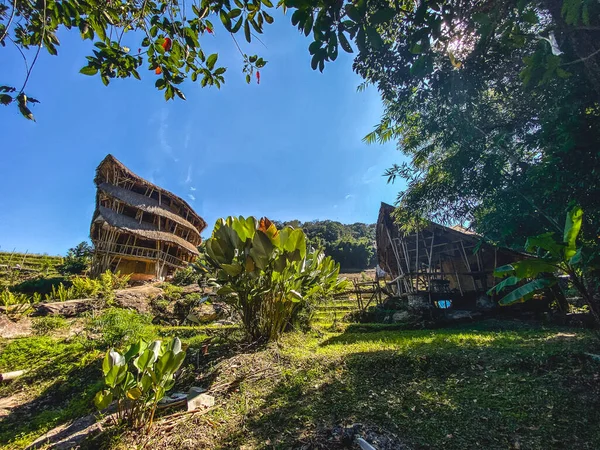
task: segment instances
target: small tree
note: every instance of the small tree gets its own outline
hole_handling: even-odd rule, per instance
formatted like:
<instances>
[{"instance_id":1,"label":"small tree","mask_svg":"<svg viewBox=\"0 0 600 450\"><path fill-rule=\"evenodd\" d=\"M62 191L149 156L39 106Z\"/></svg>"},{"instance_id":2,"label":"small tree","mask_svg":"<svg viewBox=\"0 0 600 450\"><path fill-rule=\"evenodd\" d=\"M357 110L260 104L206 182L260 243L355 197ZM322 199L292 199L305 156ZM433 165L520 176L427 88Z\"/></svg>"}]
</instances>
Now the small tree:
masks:
<instances>
[{"instance_id":1,"label":"small tree","mask_svg":"<svg viewBox=\"0 0 600 450\"><path fill-rule=\"evenodd\" d=\"M248 336L254 340L277 340L283 332L297 321L300 313L326 296L344 288L345 282L339 279L339 264L329 257L325 257L321 250L307 249L305 233L301 230L285 227L279 231L270 220L264 218L259 221L254 218L231 217L217 221L211 237L206 242L205 265L216 274L217 292L239 313Z\"/></svg>"},{"instance_id":2,"label":"small tree","mask_svg":"<svg viewBox=\"0 0 600 450\"><path fill-rule=\"evenodd\" d=\"M75 247L69 249L61 265L57 266L57 269L61 274L66 275L80 274L84 272L89 268L93 254L93 249L87 242L83 241Z\"/></svg>"},{"instance_id":3,"label":"small tree","mask_svg":"<svg viewBox=\"0 0 600 450\"><path fill-rule=\"evenodd\" d=\"M583 220L583 210L577 206L567 213L562 240L556 238L555 234L551 232L528 238L525 246L526 250L537 255L534 257L497 268L493 275L505 278L490 290L487 294L498 293L527 279L528 282L511 291L499 301L499 305L509 305L514 303L526 301L542 290L558 284L558 275L566 275L588 305L595 320L600 326L600 309L597 301L591 292L585 280L589 268L582 254L582 247L577 247L577 240Z\"/></svg>"}]
</instances>

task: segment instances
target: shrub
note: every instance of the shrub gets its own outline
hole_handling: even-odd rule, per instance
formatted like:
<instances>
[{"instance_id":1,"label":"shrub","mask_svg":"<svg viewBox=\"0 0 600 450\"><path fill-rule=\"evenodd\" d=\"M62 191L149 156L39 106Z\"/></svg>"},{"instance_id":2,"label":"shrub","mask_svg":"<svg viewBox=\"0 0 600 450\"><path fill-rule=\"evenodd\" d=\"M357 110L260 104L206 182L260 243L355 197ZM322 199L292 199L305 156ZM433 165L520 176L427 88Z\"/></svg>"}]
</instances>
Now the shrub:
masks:
<instances>
[{"instance_id":1,"label":"shrub","mask_svg":"<svg viewBox=\"0 0 600 450\"><path fill-rule=\"evenodd\" d=\"M105 301L109 304L113 302L115 297L114 290L123 288L127 287L131 275L121 275L119 271L113 273L109 270L108 270L101 274L99 279L100 283L100 290Z\"/></svg>"},{"instance_id":2,"label":"shrub","mask_svg":"<svg viewBox=\"0 0 600 450\"><path fill-rule=\"evenodd\" d=\"M324 256L321 250L307 249L305 233L301 230L288 227L278 230L272 222L265 218L258 221L252 217L247 219L231 217L217 221L211 238L206 241L205 261L208 268L216 272L217 292L239 313L248 336L255 340L277 340L283 331L295 323L302 312L310 311L315 304L331 293L343 289L346 281L338 279L339 265L333 259Z\"/></svg>"},{"instance_id":3,"label":"shrub","mask_svg":"<svg viewBox=\"0 0 600 450\"><path fill-rule=\"evenodd\" d=\"M71 298L93 298L97 297L102 287L100 281L91 278L83 277L76 277L72 279L72 285L70 294Z\"/></svg>"},{"instance_id":4,"label":"shrub","mask_svg":"<svg viewBox=\"0 0 600 450\"><path fill-rule=\"evenodd\" d=\"M80 274L86 271L90 265L93 253L93 248L85 241L77 245L76 247L69 249L67 255L64 259L62 264L56 267L59 272L64 275L71 275Z\"/></svg>"},{"instance_id":5,"label":"shrub","mask_svg":"<svg viewBox=\"0 0 600 450\"><path fill-rule=\"evenodd\" d=\"M45 317L34 318L32 321L32 329L35 334L40 335L44 335L48 334L53 331L65 328L69 325L65 318L58 316L47 316Z\"/></svg>"},{"instance_id":6,"label":"shrub","mask_svg":"<svg viewBox=\"0 0 600 450\"><path fill-rule=\"evenodd\" d=\"M60 283L57 288L53 285L50 294L46 295L46 301L54 300L65 301L70 300L76 298L74 291L71 286L67 288L64 284Z\"/></svg>"},{"instance_id":7,"label":"shrub","mask_svg":"<svg viewBox=\"0 0 600 450\"><path fill-rule=\"evenodd\" d=\"M8 290L9 289L4 289L0 294L0 305L4 307L5 313L21 311L22 313L22 307L27 307L30 303L30 299L24 294L16 293L16 294Z\"/></svg>"},{"instance_id":8,"label":"shrub","mask_svg":"<svg viewBox=\"0 0 600 450\"><path fill-rule=\"evenodd\" d=\"M173 285L180 286L185 286L198 283L200 275L191 265L183 269L178 269L175 273L171 281Z\"/></svg>"},{"instance_id":9,"label":"shrub","mask_svg":"<svg viewBox=\"0 0 600 450\"><path fill-rule=\"evenodd\" d=\"M105 347L120 347L130 342L136 341L142 338L146 338L151 339L154 335L154 328L151 324L152 319L150 315L140 314L135 311L112 307L102 312L99 316L91 318L86 327L87 332L100 336L99 341L100 346Z\"/></svg>"},{"instance_id":10,"label":"shrub","mask_svg":"<svg viewBox=\"0 0 600 450\"><path fill-rule=\"evenodd\" d=\"M59 277L45 278L41 277L39 278L35 278L24 281L16 285L11 288L12 291L31 295L38 293L43 296L45 296L51 293L53 287L57 288L61 283L66 285L67 287L70 286L70 281L64 277Z\"/></svg>"},{"instance_id":11,"label":"shrub","mask_svg":"<svg viewBox=\"0 0 600 450\"><path fill-rule=\"evenodd\" d=\"M164 283L161 285L161 289L162 287L164 293L164 297L171 301L179 300L182 297L183 293L183 288L174 285L169 283Z\"/></svg>"},{"instance_id":12,"label":"shrub","mask_svg":"<svg viewBox=\"0 0 600 450\"><path fill-rule=\"evenodd\" d=\"M105 389L97 393L94 400L97 407L101 410L109 406L115 400L117 404L117 423L127 423L135 428L140 428L144 426L151 427L157 404L173 386L175 382L174 375L184 361L186 353L182 349L180 340L177 337L164 346L159 339L149 345L142 340L130 346L123 355L111 349L104 358L102 368L104 376Z\"/></svg>"}]
</instances>

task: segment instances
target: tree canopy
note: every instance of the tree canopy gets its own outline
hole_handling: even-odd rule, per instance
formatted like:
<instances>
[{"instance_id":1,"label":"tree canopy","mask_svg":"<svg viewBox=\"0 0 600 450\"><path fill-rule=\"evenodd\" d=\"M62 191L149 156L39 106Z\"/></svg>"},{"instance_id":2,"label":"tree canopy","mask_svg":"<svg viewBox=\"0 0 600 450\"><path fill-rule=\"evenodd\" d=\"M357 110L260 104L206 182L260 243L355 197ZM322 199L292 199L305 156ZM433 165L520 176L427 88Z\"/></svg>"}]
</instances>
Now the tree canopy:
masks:
<instances>
[{"instance_id":1,"label":"tree canopy","mask_svg":"<svg viewBox=\"0 0 600 450\"><path fill-rule=\"evenodd\" d=\"M295 220L278 223L278 228L286 226L303 229L311 245L317 247L322 247L326 255L330 256L339 263L342 271L353 270L362 270L373 267L376 263L375 238L375 224L366 224L362 223L346 224L331 220L302 222Z\"/></svg>"},{"instance_id":2,"label":"tree canopy","mask_svg":"<svg viewBox=\"0 0 600 450\"><path fill-rule=\"evenodd\" d=\"M400 215L404 224L417 214L442 222L465 221L504 244L554 227L574 201L587 211L583 236L591 239L598 230L590 224L598 223L597 179L600 108L600 3L589 0L421 0L365 0L343 1L321 0L282 0L276 5L269 0L201 0L188 3L178 0L133 0L6 1L0 5L0 45L22 53L26 69L22 87L0 86L0 103L17 105L25 117L33 119L29 105L37 101L26 94L27 81L42 49L55 56L59 47L57 31L69 28L94 44L81 73L99 77L105 85L113 78L141 77L141 69L150 70L166 99L185 98L181 85L188 78L205 86L221 86L227 69L220 66L217 53L205 54L203 42L221 28L240 50L243 71L249 83L266 64L263 58L243 52L241 41L251 42L273 22L272 10L277 7L289 12L291 23L313 41L308 45L313 69L325 70L325 63L336 60L340 49L356 53L354 69L381 92L386 110L379 126L365 138L369 142L395 140L409 159L409 163L392 167L388 173L390 181L399 176L408 179L408 187L399 195Z\"/></svg>"}]
</instances>

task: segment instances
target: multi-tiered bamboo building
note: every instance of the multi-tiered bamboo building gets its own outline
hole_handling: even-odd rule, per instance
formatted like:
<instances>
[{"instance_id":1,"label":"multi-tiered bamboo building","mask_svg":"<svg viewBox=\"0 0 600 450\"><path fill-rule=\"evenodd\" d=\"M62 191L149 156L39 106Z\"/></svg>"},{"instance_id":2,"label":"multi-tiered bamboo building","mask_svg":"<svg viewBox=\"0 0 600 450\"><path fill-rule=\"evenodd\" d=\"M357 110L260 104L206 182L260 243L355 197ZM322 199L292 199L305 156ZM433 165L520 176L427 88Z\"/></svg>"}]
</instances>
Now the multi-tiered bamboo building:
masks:
<instances>
[{"instance_id":1,"label":"multi-tiered bamboo building","mask_svg":"<svg viewBox=\"0 0 600 450\"><path fill-rule=\"evenodd\" d=\"M131 279L136 280L163 279L179 268L185 267L198 256L197 248L201 241L201 233L207 224L184 200L170 192L155 185L134 174L113 156L109 154L97 167L95 181L97 187L96 206L91 225L91 238L95 248L93 271L98 274L106 270L119 271L123 274L131 274Z\"/></svg>"}]
</instances>

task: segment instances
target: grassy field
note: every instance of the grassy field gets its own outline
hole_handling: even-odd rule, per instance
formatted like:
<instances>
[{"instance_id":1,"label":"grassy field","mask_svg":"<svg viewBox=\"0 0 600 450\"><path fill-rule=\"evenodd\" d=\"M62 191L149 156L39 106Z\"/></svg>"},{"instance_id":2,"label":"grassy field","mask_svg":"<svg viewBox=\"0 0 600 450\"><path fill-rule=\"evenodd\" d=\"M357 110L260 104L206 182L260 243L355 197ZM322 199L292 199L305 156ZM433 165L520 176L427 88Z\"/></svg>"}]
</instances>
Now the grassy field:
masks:
<instances>
[{"instance_id":1,"label":"grassy field","mask_svg":"<svg viewBox=\"0 0 600 450\"><path fill-rule=\"evenodd\" d=\"M237 327L157 327L153 332L162 336L178 335L189 345L187 362L175 390L184 390L191 385L205 386L217 401L217 407L206 414L159 419L150 436L115 429L92 440L88 448L187 448L232 449L343 448L330 430L355 423L392 435L412 449L461 449L472 448L499 449L600 449L600 363L585 353L600 353L600 343L590 331L492 320L449 329L412 331L384 330L381 326L333 323L324 315L313 332L291 332L280 343L261 348L249 348L239 343ZM16 404L0 420L0 441L5 448L22 448L51 427L92 412L91 400L99 385L101 351L92 344L76 337L40 336L0 342L0 372L29 367L31 372L14 382L0 387L0 399ZM207 357L198 353L207 338L212 338Z\"/></svg>"},{"instance_id":2,"label":"grassy field","mask_svg":"<svg viewBox=\"0 0 600 450\"><path fill-rule=\"evenodd\" d=\"M9 284L23 280L37 273L47 276L56 276L58 273L56 266L62 263L62 257L45 255L10 252L0 252L0 282L10 282ZM10 271L18 265L25 271Z\"/></svg>"}]
</instances>

